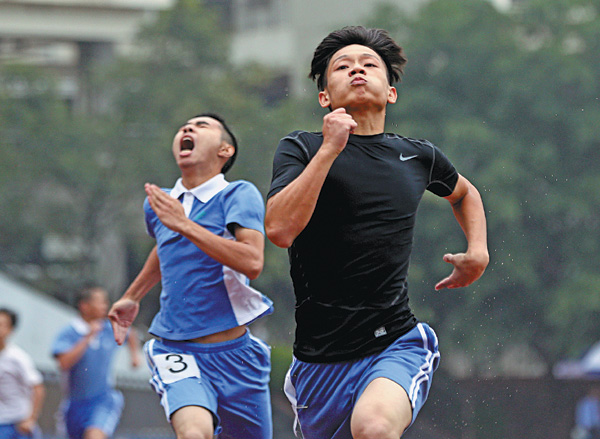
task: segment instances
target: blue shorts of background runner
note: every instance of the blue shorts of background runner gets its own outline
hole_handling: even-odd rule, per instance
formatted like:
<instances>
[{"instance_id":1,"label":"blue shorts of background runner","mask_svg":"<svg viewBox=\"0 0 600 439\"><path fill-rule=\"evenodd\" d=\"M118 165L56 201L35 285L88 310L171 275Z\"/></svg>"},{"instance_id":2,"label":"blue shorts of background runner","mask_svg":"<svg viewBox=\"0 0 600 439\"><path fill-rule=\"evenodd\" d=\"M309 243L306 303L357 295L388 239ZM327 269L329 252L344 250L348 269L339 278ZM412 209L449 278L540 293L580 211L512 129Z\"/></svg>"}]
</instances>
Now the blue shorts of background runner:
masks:
<instances>
[{"instance_id":1,"label":"blue shorts of background runner","mask_svg":"<svg viewBox=\"0 0 600 439\"><path fill-rule=\"evenodd\" d=\"M78 400L71 400L67 402L64 411L64 421L68 435L70 439L82 439L86 429L91 428L97 428L103 431L107 437L112 436L117 426L120 419L124 403L122 394L119 391L111 390L96 397Z\"/></svg>"},{"instance_id":2,"label":"blue shorts of background runner","mask_svg":"<svg viewBox=\"0 0 600 439\"><path fill-rule=\"evenodd\" d=\"M187 406L199 406L208 409L213 415L215 423L215 434L219 434L220 439L231 438L272 439L272 419L269 386L270 364L270 348L264 342L253 336L248 331L244 336L230 341L207 344L171 341L154 339L147 342L144 347L147 360L152 372L151 384L160 397L168 420L177 409Z\"/></svg>"},{"instance_id":3,"label":"blue shorts of background runner","mask_svg":"<svg viewBox=\"0 0 600 439\"><path fill-rule=\"evenodd\" d=\"M306 439L352 439L350 423L353 408L369 383L378 378L388 378L404 388L408 395L412 405L412 424L427 398L433 374L439 363L438 341L434 332L427 324L419 323L416 327L398 339L383 352L355 360L332 363L306 363L294 358L286 377L285 392L296 415L296 436Z\"/></svg>"},{"instance_id":4,"label":"blue shorts of background runner","mask_svg":"<svg viewBox=\"0 0 600 439\"><path fill-rule=\"evenodd\" d=\"M34 431L32 435L27 435L19 432L16 427L16 424L0 424L0 439L41 439L42 435L38 427Z\"/></svg>"}]
</instances>

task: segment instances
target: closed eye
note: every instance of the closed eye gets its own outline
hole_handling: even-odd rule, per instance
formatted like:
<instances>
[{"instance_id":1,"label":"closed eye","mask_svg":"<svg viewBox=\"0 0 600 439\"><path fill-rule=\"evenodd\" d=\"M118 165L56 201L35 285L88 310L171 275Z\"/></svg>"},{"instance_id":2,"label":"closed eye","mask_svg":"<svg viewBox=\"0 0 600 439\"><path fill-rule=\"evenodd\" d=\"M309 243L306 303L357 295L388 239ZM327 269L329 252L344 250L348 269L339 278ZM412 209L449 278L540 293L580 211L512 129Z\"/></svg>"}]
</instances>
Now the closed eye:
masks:
<instances>
[{"instance_id":1,"label":"closed eye","mask_svg":"<svg viewBox=\"0 0 600 439\"><path fill-rule=\"evenodd\" d=\"M179 131L183 131L187 128L185 127L193 126L197 128L209 127L208 126L210 125L206 122L204 121L200 121L192 122L190 121L180 127Z\"/></svg>"}]
</instances>

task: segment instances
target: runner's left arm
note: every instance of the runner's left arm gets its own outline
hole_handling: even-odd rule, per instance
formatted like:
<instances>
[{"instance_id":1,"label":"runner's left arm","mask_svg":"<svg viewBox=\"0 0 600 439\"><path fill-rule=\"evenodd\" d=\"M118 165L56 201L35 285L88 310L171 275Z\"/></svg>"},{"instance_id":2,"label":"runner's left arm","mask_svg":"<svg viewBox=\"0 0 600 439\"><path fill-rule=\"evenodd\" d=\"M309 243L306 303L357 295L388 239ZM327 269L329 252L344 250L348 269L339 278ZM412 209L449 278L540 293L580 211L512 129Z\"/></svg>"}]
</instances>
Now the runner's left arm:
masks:
<instances>
[{"instance_id":1,"label":"runner's left arm","mask_svg":"<svg viewBox=\"0 0 600 439\"><path fill-rule=\"evenodd\" d=\"M451 204L455 216L465 235L468 244L466 253L445 254L443 260L454 266L452 273L436 284L435 289L466 287L480 278L489 262L489 255L487 245L486 219L482 199L476 187L464 177L459 175L455 188L450 196L445 197Z\"/></svg>"}]
</instances>

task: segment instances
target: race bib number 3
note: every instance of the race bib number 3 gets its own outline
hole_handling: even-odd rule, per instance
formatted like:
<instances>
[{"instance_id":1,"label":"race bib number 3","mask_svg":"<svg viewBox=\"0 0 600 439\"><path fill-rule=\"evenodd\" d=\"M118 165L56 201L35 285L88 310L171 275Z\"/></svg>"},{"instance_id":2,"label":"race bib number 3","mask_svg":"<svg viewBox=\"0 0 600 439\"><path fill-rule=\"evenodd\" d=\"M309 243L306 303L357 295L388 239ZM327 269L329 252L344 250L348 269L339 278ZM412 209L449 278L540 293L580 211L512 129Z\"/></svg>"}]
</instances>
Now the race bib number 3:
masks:
<instances>
[{"instance_id":1,"label":"race bib number 3","mask_svg":"<svg viewBox=\"0 0 600 439\"><path fill-rule=\"evenodd\" d=\"M171 353L156 355L153 358L158 370L161 379L166 385L190 377L200 378L200 372L193 356L188 354Z\"/></svg>"}]
</instances>

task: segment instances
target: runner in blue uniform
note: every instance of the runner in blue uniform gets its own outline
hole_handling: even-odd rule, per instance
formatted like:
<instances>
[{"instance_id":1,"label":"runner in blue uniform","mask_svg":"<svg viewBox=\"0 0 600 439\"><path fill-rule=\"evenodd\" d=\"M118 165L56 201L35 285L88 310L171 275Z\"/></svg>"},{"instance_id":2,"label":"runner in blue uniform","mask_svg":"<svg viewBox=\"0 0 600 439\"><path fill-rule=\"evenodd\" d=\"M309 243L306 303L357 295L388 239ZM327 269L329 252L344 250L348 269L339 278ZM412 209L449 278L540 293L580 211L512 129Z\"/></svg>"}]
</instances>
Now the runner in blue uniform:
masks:
<instances>
[{"instance_id":1,"label":"runner in blue uniform","mask_svg":"<svg viewBox=\"0 0 600 439\"><path fill-rule=\"evenodd\" d=\"M249 279L257 278L263 268L264 234L264 202L257 188L247 181L228 182L223 175L232 165L237 153L237 140L219 115L203 114L190 119L177 131L172 146L174 157L181 171L181 177L172 189L161 189L151 183L145 186L147 197L144 208L148 233L157 241L140 273L109 313L117 342L121 343L126 332L138 313L140 301L155 284L161 281L160 310L153 320L149 332L157 337L145 344L147 360L153 374L151 384L159 395L167 417L179 438L228 438L269 439L273 436L269 389L270 349L264 342L250 334L247 325L260 317L272 312L272 302L249 285Z\"/></svg>"},{"instance_id":2,"label":"runner in blue uniform","mask_svg":"<svg viewBox=\"0 0 600 439\"><path fill-rule=\"evenodd\" d=\"M296 298L296 333L293 361L287 376L285 390L296 413L296 426L305 439L398 439L413 422L427 397L433 373L439 362L438 341L432 329L413 315L408 304L407 276L416 212L424 191L428 190L449 201L467 240L465 253L445 254L443 260L453 265L452 273L436 285L436 289L464 287L479 279L489 262L486 238L486 222L481 198L475 187L457 171L442 151L429 142L385 133L386 106L396 102L397 93L392 84L399 81L406 61L401 49L384 30L348 27L329 34L315 50L310 77L317 80L319 105L332 111L324 117L322 133L296 131L282 139L274 157L273 176L266 209L266 229L268 238L278 246L289 249L291 272Z\"/></svg>"},{"instance_id":3,"label":"runner in blue uniform","mask_svg":"<svg viewBox=\"0 0 600 439\"><path fill-rule=\"evenodd\" d=\"M52 353L63 372L64 398L61 407L64 424L70 439L103 439L112 436L119 422L124 403L122 394L114 388L111 366L118 346L113 337L110 323L106 317L109 305L107 292L101 288L96 287L82 290L78 299L79 316L59 332L52 346ZM139 366L138 342L134 332L128 338L132 367Z\"/></svg>"}]
</instances>

